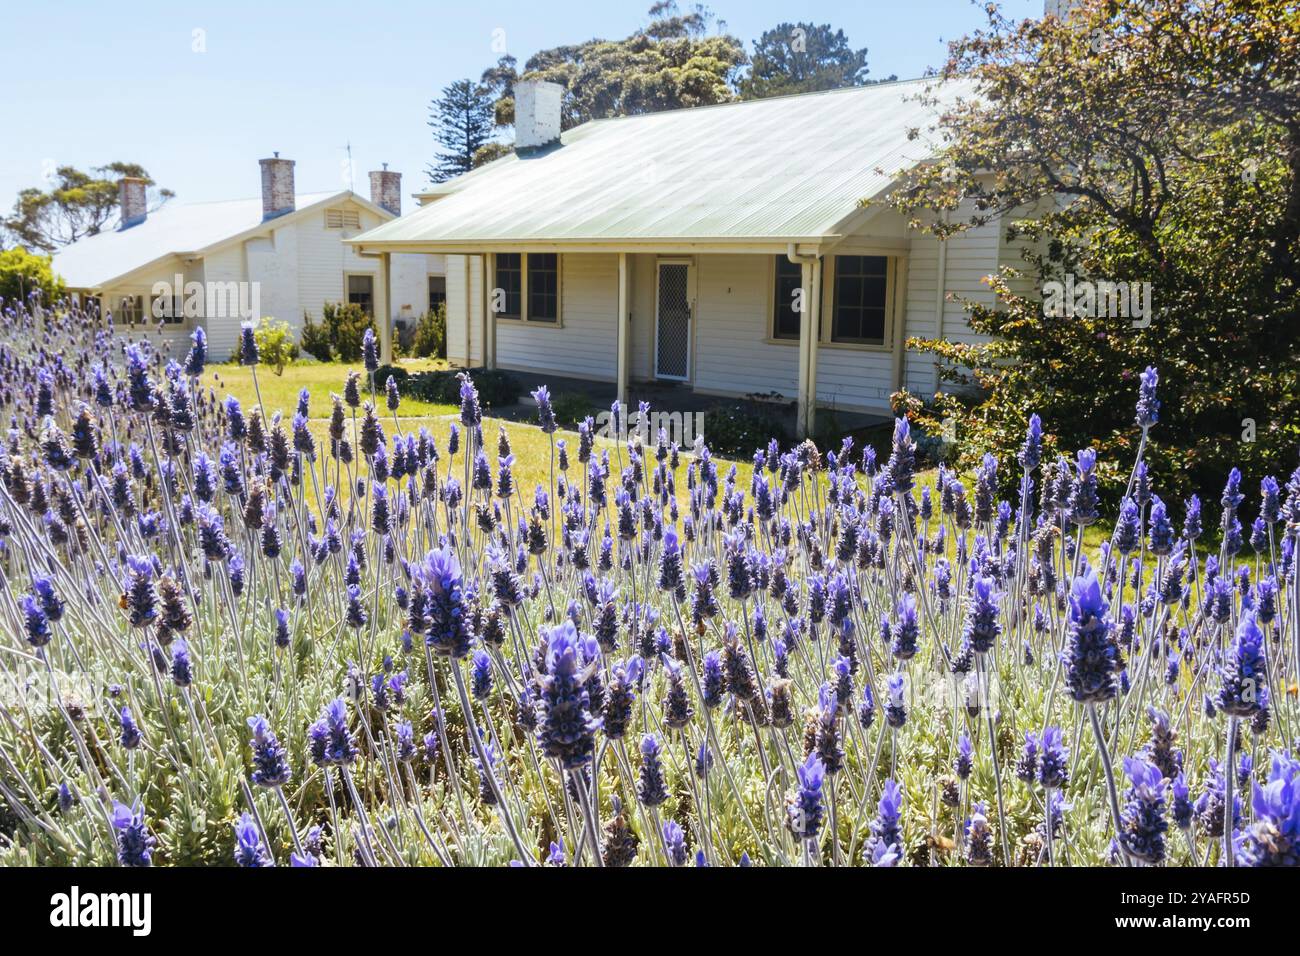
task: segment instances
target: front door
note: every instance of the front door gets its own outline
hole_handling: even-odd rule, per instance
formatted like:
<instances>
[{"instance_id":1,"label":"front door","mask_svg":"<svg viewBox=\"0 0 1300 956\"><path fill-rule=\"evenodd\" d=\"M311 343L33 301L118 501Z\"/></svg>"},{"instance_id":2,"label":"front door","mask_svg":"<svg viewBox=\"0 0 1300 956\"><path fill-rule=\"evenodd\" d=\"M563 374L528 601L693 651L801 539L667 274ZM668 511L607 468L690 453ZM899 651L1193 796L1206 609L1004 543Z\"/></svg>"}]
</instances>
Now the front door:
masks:
<instances>
[{"instance_id":1,"label":"front door","mask_svg":"<svg viewBox=\"0 0 1300 956\"><path fill-rule=\"evenodd\" d=\"M657 282L655 372L656 378L680 381L689 380L690 364L692 305L690 291L691 263L682 261L659 261L657 265Z\"/></svg>"}]
</instances>

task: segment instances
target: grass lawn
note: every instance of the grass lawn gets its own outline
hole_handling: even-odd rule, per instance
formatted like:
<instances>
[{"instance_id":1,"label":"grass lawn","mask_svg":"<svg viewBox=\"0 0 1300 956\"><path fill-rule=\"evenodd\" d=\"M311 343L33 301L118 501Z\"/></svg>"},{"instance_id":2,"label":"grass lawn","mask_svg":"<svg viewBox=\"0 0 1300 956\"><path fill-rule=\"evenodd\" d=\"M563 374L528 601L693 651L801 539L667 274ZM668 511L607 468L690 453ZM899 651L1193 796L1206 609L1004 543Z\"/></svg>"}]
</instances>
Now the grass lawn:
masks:
<instances>
[{"instance_id":1,"label":"grass lawn","mask_svg":"<svg viewBox=\"0 0 1300 956\"><path fill-rule=\"evenodd\" d=\"M330 412L330 392L341 394L350 368L362 371L362 367L333 362L298 361L287 367L281 376L265 366L258 367L257 382L268 411L280 410L290 417L296 407L299 391L305 387L310 390L312 418L326 418ZM209 366L202 381L205 387L212 387L219 402L231 393L248 407L258 403L249 367L231 364ZM442 405L403 398L401 412L402 416L440 416L456 411L453 406ZM410 372L440 369L448 367L444 360L430 359L403 359L399 364ZM363 374L363 389L369 386ZM382 394L378 405L382 408L383 400Z\"/></svg>"},{"instance_id":2,"label":"grass lawn","mask_svg":"<svg viewBox=\"0 0 1300 956\"><path fill-rule=\"evenodd\" d=\"M331 392L341 393L350 367L346 364L300 361L286 368L280 377L266 367L259 367L257 381L269 413L279 410L291 417L301 389L307 387L311 395L312 430L321 444L321 455L327 455L326 432ZM529 501L535 485L549 486L552 448L550 437L533 425L485 417L483 430L494 471L499 432L504 427L516 460L513 473L520 492ZM397 413L397 423L380 398L379 407L385 432L391 438L399 426L403 432L425 428L433 435L440 450L445 451L450 425L458 421L458 406L424 402L404 397ZM228 364L210 367L203 380L205 386L212 388L219 402L231 393L249 410L258 403L250 369ZM753 468L749 460L732 461L716 457L720 478L735 464L738 486L748 490ZM1085 530L1084 543L1089 555L1111 534L1112 524L1099 522ZM448 367L444 360L402 359L398 364L412 372ZM938 470L930 469L918 473L918 486L934 488ZM577 433L561 429L554 437L566 440L572 456L577 451ZM617 469L616 441L599 439L596 447L609 449L615 474ZM688 503L684 479L676 489L680 506ZM968 492L973 492L973 476L965 476ZM571 460L571 469L577 469L577 460Z\"/></svg>"}]
</instances>

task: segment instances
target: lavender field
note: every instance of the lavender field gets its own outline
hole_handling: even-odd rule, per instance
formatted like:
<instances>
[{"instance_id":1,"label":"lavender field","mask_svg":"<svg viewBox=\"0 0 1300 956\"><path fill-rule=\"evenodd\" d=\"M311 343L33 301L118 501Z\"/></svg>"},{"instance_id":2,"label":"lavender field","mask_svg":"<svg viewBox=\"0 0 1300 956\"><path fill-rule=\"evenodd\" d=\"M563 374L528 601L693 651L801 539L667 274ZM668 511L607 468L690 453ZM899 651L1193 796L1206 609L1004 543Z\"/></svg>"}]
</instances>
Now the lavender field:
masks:
<instances>
[{"instance_id":1,"label":"lavender field","mask_svg":"<svg viewBox=\"0 0 1300 956\"><path fill-rule=\"evenodd\" d=\"M9 421L0 456L0 865L491 866L1262 866L1300 863L1297 538L1300 534L1300 472L1250 488L1231 470L1219 502L1164 501L1147 480L1142 451L1160 440L1158 372L1142 374L1132 426L1139 451L1119 510L1102 508L1093 451L1057 461L1042 455L1043 421L1028 419L1020 458L921 483L915 439L899 419L887 461L856 445L755 448L752 471L713 459L704 439L685 449L634 428L645 409L618 408L634 436L622 445L558 431L544 390L536 395L548 459L526 463L539 482L523 487L506 432L489 429L468 378L456 421L406 426L394 382L370 404L376 345L368 339L364 370L339 369L338 395L302 393L296 408L262 408L211 392L202 330L179 362L72 311L33 311L6 305L0 396ZM252 329L245 330L241 360L258 372Z\"/></svg>"}]
</instances>

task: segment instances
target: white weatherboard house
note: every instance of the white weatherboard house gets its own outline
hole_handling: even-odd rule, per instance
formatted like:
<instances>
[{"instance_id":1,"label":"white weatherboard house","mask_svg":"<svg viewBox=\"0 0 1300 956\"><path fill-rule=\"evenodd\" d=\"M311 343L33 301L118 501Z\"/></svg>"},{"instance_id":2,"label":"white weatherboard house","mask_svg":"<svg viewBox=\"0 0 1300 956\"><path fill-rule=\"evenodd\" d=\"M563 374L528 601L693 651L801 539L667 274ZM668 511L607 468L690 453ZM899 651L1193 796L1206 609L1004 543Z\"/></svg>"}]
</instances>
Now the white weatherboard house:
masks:
<instances>
[{"instance_id":1,"label":"white weatherboard house","mask_svg":"<svg viewBox=\"0 0 1300 956\"><path fill-rule=\"evenodd\" d=\"M453 363L521 370L560 377L612 382L625 399L629 381L678 381L701 393L735 396L773 392L797 401L799 431L810 433L817 405L853 412L888 414L890 394L903 385L922 393L938 384L934 359L903 346L913 336L978 341L966 324L960 297L992 302L984 277L1018 258L996 223L941 241L916 230L880 200L901 171L929 159L934 151L924 132L946 106L974 92L966 82L910 81L596 121L560 133L560 87L530 80L516 85L516 152L443 185L415 212L350 240L356 250L385 255L415 252L446 254L448 353Z\"/></svg>"},{"instance_id":2,"label":"white weatherboard house","mask_svg":"<svg viewBox=\"0 0 1300 956\"><path fill-rule=\"evenodd\" d=\"M64 247L54 258L54 268L72 292L97 303L101 314L112 313L116 325L160 326L162 337L180 343L197 324L205 327L213 357L223 357L235 349L241 320L271 316L300 329L305 311L318 322L325 303L356 302L370 313L391 320L380 325L387 333L393 321L412 321L444 296L442 256L419 254L380 258L362 254L343 241L400 216L400 174L386 169L370 173L371 199L348 190L303 194L294 193L294 162L277 156L261 161L261 198L187 204L169 203L152 213L146 210L144 180L127 178L119 182L121 225Z\"/></svg>"}]
</instances>

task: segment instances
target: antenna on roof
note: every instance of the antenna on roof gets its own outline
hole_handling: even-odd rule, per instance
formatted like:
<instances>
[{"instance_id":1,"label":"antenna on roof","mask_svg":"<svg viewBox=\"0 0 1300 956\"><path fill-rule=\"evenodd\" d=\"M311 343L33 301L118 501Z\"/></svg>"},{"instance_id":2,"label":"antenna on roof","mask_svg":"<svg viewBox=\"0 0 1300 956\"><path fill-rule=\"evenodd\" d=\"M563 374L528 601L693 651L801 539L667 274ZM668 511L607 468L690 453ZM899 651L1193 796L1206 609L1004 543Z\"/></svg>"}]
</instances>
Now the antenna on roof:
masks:
<instances>
[{"instance_id":1,"label":"antenna on roof","mask_svg":"<svg viewBox=\"0 0 1300 956\"><path fill-rule=\"evenodd\" d=\"M346 156L347 156L344 167L345 178L350 192L355 192L354 183L354 174L351 149L350 140L345 145Z\"/></svg>"}]
</instances>

